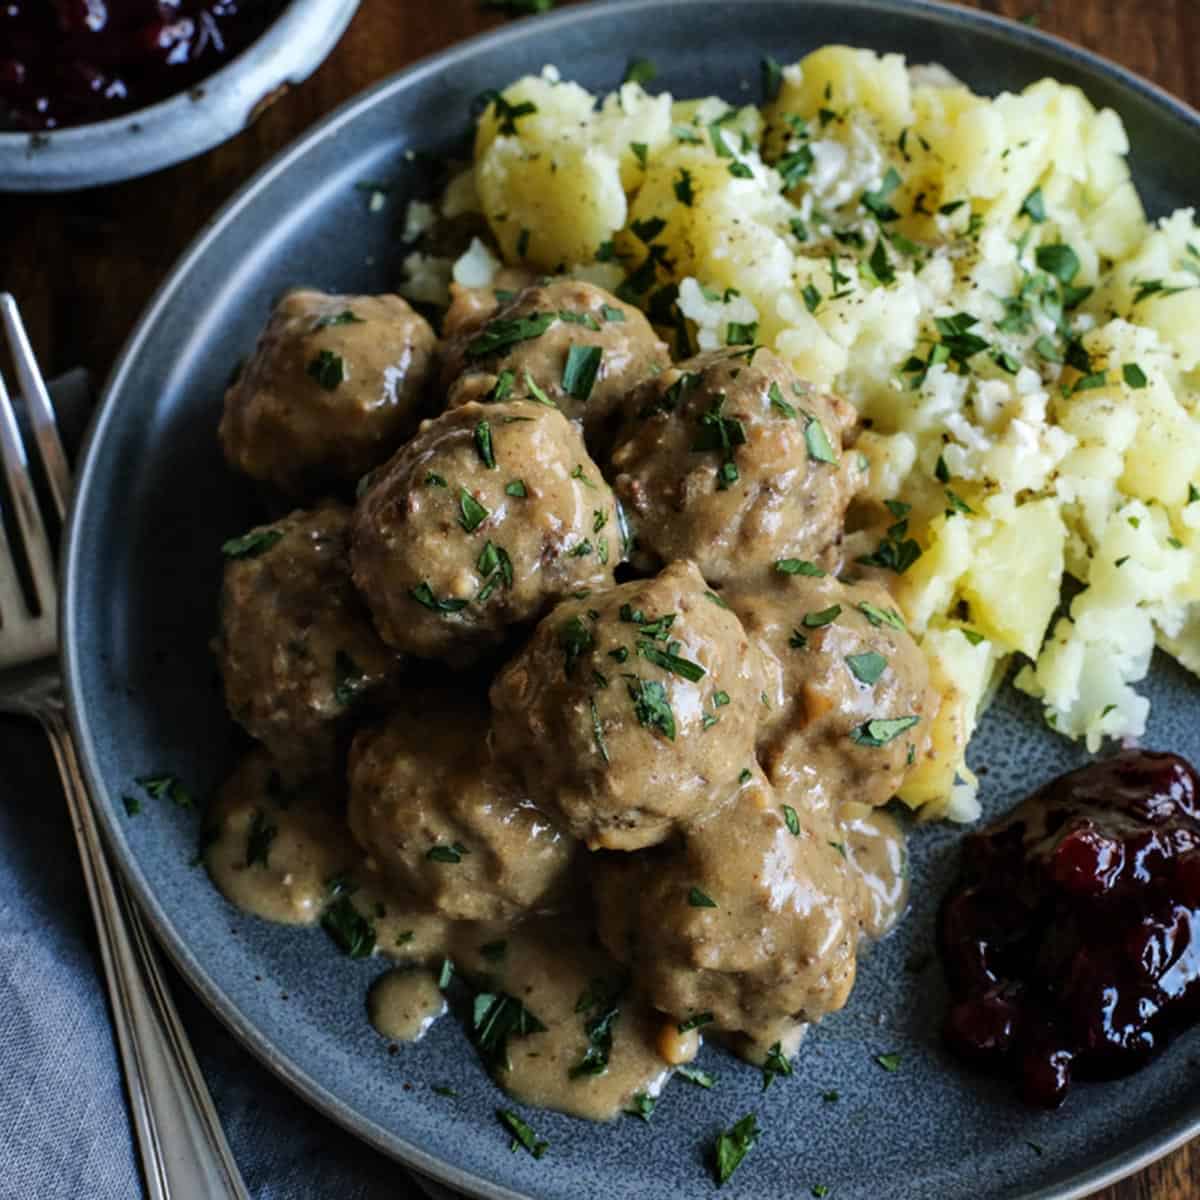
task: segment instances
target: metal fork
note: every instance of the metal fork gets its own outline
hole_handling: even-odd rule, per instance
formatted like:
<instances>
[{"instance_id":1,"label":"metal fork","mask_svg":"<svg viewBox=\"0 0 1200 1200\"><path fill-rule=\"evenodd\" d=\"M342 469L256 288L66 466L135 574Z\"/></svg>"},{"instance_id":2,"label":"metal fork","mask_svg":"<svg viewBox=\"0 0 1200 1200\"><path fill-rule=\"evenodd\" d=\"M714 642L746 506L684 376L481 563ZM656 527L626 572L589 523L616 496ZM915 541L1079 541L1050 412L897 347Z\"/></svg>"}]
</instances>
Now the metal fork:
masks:
<instances>
[{"instance_id":1,"label":"metal fork","mask_svg":"<svg viewBox=\"0 0 1200 1200\"><path fill-rule=\"evenodd\" d=\"M50 545L12 402L0 375L0 448L15 527L22 543L37 606L27 603L7 534L0 522L0 711L37 718L49 737L66 795L96 928L149 1200L250 1200L176 1010L139 912L108 864L66 720L58 659L57 588ZM1 294L0 311L33 434L60 520L64 517L72 483L50 401L12 295Z\"/></svg>"}]
</instances>

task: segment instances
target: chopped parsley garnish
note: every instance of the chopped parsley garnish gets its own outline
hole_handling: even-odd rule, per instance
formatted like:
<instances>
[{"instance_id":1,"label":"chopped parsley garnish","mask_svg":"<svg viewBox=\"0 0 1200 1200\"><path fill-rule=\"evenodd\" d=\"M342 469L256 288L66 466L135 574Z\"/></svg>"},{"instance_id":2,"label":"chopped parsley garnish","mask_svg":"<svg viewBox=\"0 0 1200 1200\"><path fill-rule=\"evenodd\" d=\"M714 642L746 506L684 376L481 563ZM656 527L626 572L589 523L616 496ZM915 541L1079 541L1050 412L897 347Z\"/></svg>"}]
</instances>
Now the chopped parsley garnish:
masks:
<instances>
[{"instance_id":1,"label":"chopped parsley garnish","mask_svg":"<svg viewBox=\"0 0 1200 1200\"><path fill-rule=\"evenodd\" d=\"M455 598L440 599L435 596L428 582L424 581L409 591L411 598L432 611L444 614L458 613L467 607L468 601Z\"/></svg>"},{"instance_id":2,"label":"chopped parsley garnish","mask_svg":"<svg viewBox=\"0 0 1200 1200\"><path fill-rule=\"evenodd\" d=\"M870 720L850 732L850 739L858 745L875 748L883 747L893 741L906 731L919 723L921 717L913 715L903 717L886 719L878 718Z\"/></svg>"},{"instance_id":3,"label":"chopped parsley garnish","mask_svg":"<svg viewBox=\"0 0 1200 1200\"><path fill-rule=\"evenodd\" d=\"M797 409L784 399L781 389L776 381L771 381L768 391L768 398L770 406L789 419L795 419L797 415Z\"/></svg>"},{"instance_id":4,"label":"chopped parsley garnish","mask_svg":"<svg viewBox=\"0 0 1200 1200\"><path fill-rule=\"evenodd\" d=\"M729 174L737 178L753 178L753 171L750 166L745 163L738 161L734 161L728 165L728 170Z\"/></svg>"},{"instance_id":5,"label":"chopped parsley garnish","mask_svg":"<svg viewBox=\"0 0 1200 1200\"><path fill-rule=\"evenodd\" d=\"M333 391L347 378L343 357L323 348L307 366L307 374L319 384L324 390Z\"/></svg>"},{"instance_id":6,"label":"chopped parsley garnish","mask_svg":"<svg viewBox=\"0 0 1200 1200\"><path fill-rule=\"evenodd\" d=\"M889 286L896 282L896 273L883 241L879 238L864 268L864 273L869 281L885 287Z\"/></svg>"},{"instance_id":7,"label":"chopped parsley garnish","mask_svg":"<svg viewBox=\"0 0 1200 1200\"><path fill-rule=\"evenodd\" d=\"M774 164L782 179L783 191L789 191L796 187L799 182L810 174L815 161L811 146L804 144L799 149L783 156Z\"/></svg>"},{"instance_id":8,"label":"chopped parsley garnish","mask_svg":"<svg viewBox=\"0 0 1200 1200\"><path fill-rule=\"evenodd\" d=\"M143 776L135 778L135 783L140 787L153 799L168 799L178 807L189 808L194 806L193 798L188 790L177 777L171 774L163 774L155 776Z\"/></svg>"},{"instance_id":9,"label":"chopped parsley garnish","mask_svg":"<svg viewBox=\"0 0 1200 1200\"><path fill-rule=\"evenodd\" d=\"M840 1099L840 1093L835 1090L830 1090L822 1093L822 1100L826 1103L837 1103Z\"/></svg>"},{"instance_id":10,"label":"chopped parsley garnish","mask_svg":"<svg viewBox=\"0 0 1200 1200\"><path fill-rule=\"evenodd\" d=\"M637 1117L648 1124L656 1107L657 1100L642 1092L638 1092L632 1097L631 1106L623 1110L627 1115Z\"/></svg>"},{"instance_id":11,"label":"chopped parsley garnish","mask_svg":"<svg viewBox=\"0 0 1200 1200\"><path fill-rule=\"evenodd\" d=\"M730 322L727 324L725 341L727 346L752 345L756 343L758 326L757 322L744 323L736 322Z\"/></svg>"},{"instance_id":12,"label":"chopped parsley garnish","mask_svg":"<svg viewBox=\"0 0 1200 1200\"><path fill-rule=\"evenodd\" d=\"M319 318L313 327L314 331L333 326L361 323L366 322L350 310L346 309L335 315L329 315Z\"/></svg>"},{"instance_id":13,"label":"chopped parsley garnish","mask_svg":"<svg viewBox=\"0 0 1200 1200\"><path fill-rule=\"evenodd\" d=\"M802 295L807 309L810 314L815 314L820 305L822 298L820 291L810 282L802 289Z\"/></svg>"},{"instance_id":14,"label":"chopped parsley garnish","mask_svg":"<svg viewBox=\"0 0 1200 1200\"><path fill-rule=\"evenodd\" d=\"M756 1114L750 1113L734 1124L731 1129L719 1135L715 1147L715 1171L718 1184L724 1185L740 1165L751 1148L756 1144L762 1132L758 1125Z\"/></svg>"},{"instance_id":15,"label":"chopped parsley garnish","mask_svg":"<svg viewBox=\"0 0 1200 1200\"><path fill-rule=\"evenodd\" d=\"M1064 360L1061 352L1052 340L1047 335L1041 335L1034 343L1033 349L1045 361L1058 364L1062 364Z\"/></svg>"},{"instance_id":16,"label":"chopped parsley garnish","mask_svg":"<svg viewBox=\"0 0 1200 1200\"><path fill-rule=\"evenodd\" d=\"M812 577L817 578L826 576L827 572L812 562L807 560L791 558L776 560L774 565L776 572L786 575Z\"/></svg>"},{"instance_id":17,"label":"chopped parsley garnish","mask_svg":"<svg viewBox=\"0 0 1200 1200\"><path fill-rule=\"evenodd\" d=\"M506 494L512 497L521 498L526 498L528 494L527 488L525 482L521 479L516 479L506 484L505 489Z\"/></svg>"},{"instance_id":18,"label":"chopped parsley garnish","mask_svg":"<svg viewBox=\"0 0 1200 1200\"><path fill-rule=\"evenodd\" d=\"M731 702L728 693L724 691L718 691L713 694L712 701L714 707L722 707L727 705Z\"/></svg>"},{"instance_id":19,"label":"chopped parsley garnish","mask_svg":"<svg viewBox=\"0 0 1200 1200\"><path fill-rule=\"evenodd\" d=\"M277 529L255 529L242 536L225 541L221 546L221 551L224 556L231 559L237 559L257 557L270 549L282 539L284 533Z\"/></svg>"},{"instance_id":20,"label":"chopped parsley garnish","mask_svg":"<svg viewBox=\"0 0 1200 1200\"><path fill-rule=\"evenodd\" d=\"M859 610L874 627L881 627L886 625L899 630L906 630L907 628L900 614L895 609L883 610L869 602L863 601L857 606Z\"/></svg>"},{"instance_id":21,"label":"chopped parsley garnish","mask_svg":"<svg viewBox=\"0 0 1200 1200\"><path fill-rule=\"evenodd\" d=\"M556 319L556 313L535 313L529 316L509 319L500 318L492 321L466 346L466 355L470 358L482 357L508 348L520 342L540 337Z\"/></svg>"},{"instance_id":22,"label":"chopped parsley garnish","mask_svg":"<svg viewBox=\"0 0 1200 1200\"><path fill-rule=\"evenodd\" d=\"M771 56L766 56L761 60L760 69L763 96L766 102L774 101L778 97L782 84L782 68L780 63Z\"/></svg>"},{"instance_id":23,"label":"chopped parsley garnish","mask_svg":"<svg viewBox=\"0 0 1200 1200\"><path fill-rule=\"evenodd\" d=\"M622 81L624 83L634 83L642 85L651 81L657 76L657 68L651 60L643 57L629 59Z\"/></svg>"},{"instance_id":24,"label":"chopped parsley garnish","mask_svg":"<svg viewBox=\"0 0 1200 1200\"><path fill-rule=\"evenodd\" d=\"M588 478L584 472L582 464L577 464L570 473L571 478L577 480L587 487L594 489L596 485Z\"/></svg>"},{"instance_id":25,"label":"chopped parsley garnish","mask_svg":"<svg viewBox=\"0 0 1200 1200\"><path fill-rule=\"evenodd\" d=\"M744 785L752 780L753 774L749 768L743 768L739 774L738 781L740 785Z\"/></svg>"},{"instance_id":26,"label":"chopped parsley garnish","mask_svg":"<svg viewBox=\"0 0 1200 1200\"><path fill-rule=\"evenodd\" d=\"M604 303L601 308L601 312L605 321L613 323L624 323L626 320L625 312L621 309Z\"/></svg>"},{"instance_id":27,"label":"chopped parsley garnish","mask_svg":"<svg viewBox=\"0 0 1200 1200\"><path fill-rule=\"evenodd\" d=\"M973 514L974 510L955 492L949 488L945 488L945 494L950 507L946 510L948 515L953 515L956 513L969 514Z\"/></svg>"},{"instance_id":28,"label":"chopped parsley garnish","mask_svg":"<svg viewBox=\"0 0 1200 1200\"><path fill-rule=\"evenodd\" d=\"M785 804L781 806L786 826L789 832L794 836L799 836L801 828L799 820L798 814L794 807Z\"/></svg>"},{"instance_id":29,"label":"chopped parsley garnish","mask_svg":"<svg viewBox=\"0 0 1200 1200\"><path fill-rule=\"evenodd\" d=\"M777 1041L769 1049L762 1066L762 1090L766 1091L776 1077L790 1077L793 1073L793 1067L788 1058L783 1054L781 1042Z\"/></svg>"},{"instance_id":30,"label":"chopped parsley garnish","mask_svg":"<svg viewBox=\"0 0 1200 1200\"><path fill-rule=\"evenodd\" d=\"M1035 256L1038 267L1056 278L1065 285L1070 285L1082 267L1077 254L1070 246L1062 243L1057 243L1038 247Z\"/></svg>"},{"instance_id":31,"label":"chopped parsley garnish","mask_svg":"<svg viewBox=\"0 0 1200 1200\"><path fill-rule=\"evenodd\" d=\"M823 424L815 417L809 416L805 429L805 439L809 456L814 460L834 465L839 460Z\"/></svg>"},{"instance_id":32,"label":"chopped parsley garnish","mask_svg":"<svg viewBox=\"0 0 1200 1200\"><path fill-rule=\"evenodd\" d=\"M827 1185L819 1184L813 1184L810 1190L812 1196L817 1200L822 1200L830 1194L830 1190Z\"/></svg>"},{"instance_id":33,"label":"chopped parsley garnish","mask_svg":"<svg viewBox=\"0 0 1200 1200\"><path fill-rule=\"evenodd\" d=\"M899 1070L901 1063L901 1057L899 1053L891 1052L876 1056L875 1062L886 1071L894 1073Z\"/></svg>"},{"instance_id":34,"label":"chopped parsley garnish","mask_svg":"<svg viewBox=\"0 0 1200 1200\"><path fill-rule=\"evenodd\" d=\"M347 652L339 649L335 654L334 669L334 701L341 707L347 707L354 703L363 690L367 683L366 675Z\"/></svg>"},{"instance_id":35,"label":"chopped parsley garnish","mask_svg":"<svg viewBox=\"0 0 1200 1200\"><path fill-rule=\"evenodd\" d=\"M569 1069L568 1074L571 1080L586 1075L601 1075L607 1071L612 1047L613 1028L620 1014L619 1002L621 997L622 987L608 988L602 980L593 980L591 986L579 999L574 1011L591 1014L585 1022L584 1030L588 1040L588 1046L581 1061Z\"/></svg>"},{"instance_id":36,"label":"chopped parsley garnish","mask_svg":"<svg viewBox=\"0 0 1200 1200\"><path fill-rule=\"evenodd\" d=\"M683 658L671 652L663 652L649 640L639 640L637 647L637 654L656 665L691 682L697 682L706 675L706 668Z\"/></svg>"},{"instance_id":37,"label":"chopped parsley garnish","mask_svg":"<svg viewBox=\"0 0 1200 1200\"><path fill-rule=\"evenodd\" d=\"M453 1088L445 1085L432 1085L431 1090L437 1095L448 1098L457 1098L458 1094Z\"/></svg>"},{"instance_id":38,"label":"chopped parsley garnish","mask_svg":"<svg viewBox=\"0 0 1200 1200\"><path fill-rule=\"evenodd\" d=\"M142 808L140 799L135 796L127 794L123 794L121 799L126 812L131 817L137 815L141 812Z\"/></svg>"},{"instance_id":39,"label":"chopped parsley garnish","mask_svg":"<svg viewBox=\"0 0 1200 1200\"><path fill-rule=\"evenodd\" d=\"M494 454L490 423L484 419L476 424L474 431L474 440L477 451L481 460L488 469L496 469L496 460Z\"/></svg>"},{"instance_id":40,"label":"chopped parsley garnish","mask_svg":"<svg viewBox=\"0 0 1200 1200\"><path fill-rule=\"evenodd\" d=\"M743 424L739 419L723 416L725 397L722 393L713 402L708 411L699 417L700 431L691 448L692 452L722 451L725 459L718 471L718 488L723 490L739 479L739 473L734 459L735 447L746 444L747 438Z\"/></svg>"},{"instance_id":41,"label":"chopped parsley garnish","mask_svg":"<svg viewBox=\"0 0 1200 1200\"><path fill-rule=\"evenodd\" d=\"M549 1148L549 1142L539 1138L532 1129L515 1111L508 1109L497 1109L497 1116L513 1138L511 1145L513 1150L523 1148L536 1159L542 1158Z\"/></svg>"},{"instance_id":42,"label":"chopped parsley garnish","mask_svg":"<svg viewBox=\"0 0 1200 1200\"><path fill-rule=\"evenodd\" d=\"M486 543L477 560L476 570L484 579L484 584L476 598L477 602L482 603L487 600L501 582L507 587L511 587L513 580L513 570L510 557L505 550L489 540Z\"/></svg>"},{"instance_id":43,"label":"chopped parsley garnish","mask_svg":"<svg viewBox=\"0 0 1200 1200\"><path fill-rule=\"evenodd\" d=\"M887 172L878 189L863 193L861 200L862 205L870 211L879 222L884 223L899 220L900 214L887 202L902 183L901 177L894 167L890 167Z\"/></svg>"},{"instance_id":44,"label":"chopped parsley garnish","mask_svg":"<svg viewBox=\"0 0 1200 1200\"><path fill-rule=\"evenodd\" d=\"M1154 295L1159 295L1165 298L1191 290L1189 287L1167 287L1161 278L1152 280L1138 281L1138 290L1133 301L1134 306Z\"/></svg>"},{"instance_id":45,"label":"chopped parsley garnish","mask_svg":"<svg viewBox=\"0 0 1200 1200\"><path fill-rule=\"evenodd\" d=\"M887 659L882 655L872 650L858 654L847 656L845 661L854 677L864 684L872 686L878 681L887 665Z\"/></svg>"},{"instance_id":46,"label":"chopped parsley garnish","mask_svg":"<svg viewBox=\"0 0 1200 1200\"><path fill-rule=\"evenodd\" d=\"M1188 491L1187 504L1191 504L1200 501L1200 489L1193 483L1189 483Z\"/></svg>"},{"instance_id":47,"label":"chopped parsley garnish","mask_svg":"<svg viewBox=\"0 0 1200 1200\"><path fill-rule=\"evenodd\" d=\"M546 1031L546 1026L516 998L503 992L483 992L476 995L473 1002L472 1017L473 1038L477 1049L487 1065L497 1068L510 1069L507 1048L509 1036L523 1036Z\"/></svg>"},{"instance_id":48,"label":"chopped parsley garnish","mask_svg":"<svg viewBox=\"0 0 1200 1200\"><path fill-rule=\"evenodd\" d=\"M577 399L585 402L589 399L597 377L603 352L600 346L570 345L562 376L562 386L565 392Z\"/></svg>"},{"instance_id":49,"label":"chopped parsley garnish","mask_svg":"<svg viewBox=\"0 0 1200 1200\"><path fill-rule=\"evenodd\" d=\"M495 383L485 399L490 403L501 403L505 401L511 396L515 382L515 374L511 369L505 368L498 373Z\"/></svg>"},{"instance_id":50,"label":"chopped parsley garnish","mask_svg":"<svg viewBox=\"0 0 1200 1200\"><path fill-rule=\"evenodd\" d=\"M1148 387L1148 378L1140 366L1135 363L1125 363L1122 369L1124 381L1129 387L1139 390Z\"/></svg>"},{"instance_id":51,"label":"chopped parsley garnish","mask_svg":"<svg viewBox=\"0 0 1200 1200\"><path fill-rule=\"evenodd\" d=\"M600 330L600 323L589 313L570 310L559 310L557 314L560 320L568 323L581 325L596 333Z\"/></svg>"},{"instance_id":52,"label":"chopped parsley garnish","mask_svg":"<svg viewBox=\"0 0 1200 1200\"><path fill-rule=\"evenodd\" d=\"M679 1033L686 1033L699 1028L714 1021L714 1015L710 1012L706 1011L692 1016L677 1024L677 1029Z\"/></svg>"},{"instance_id":53,"label":"chopped parsley garnish","mask_svg":"<svg viewBox=\"0 0 1200 1200\"><path fill-rule=\"evenodd\" d=\"M415 930L407 930L397 934L395 938L395 945L400 946L408 944L415 938Z\"/></svg>"},{"instance_id":54,"label":"chopped parsley garnish","mask_svg":"<svg viewBox=\"0 0 1200 1200\"><path fill-rule=\"evenodd\" d=\"M806 613L802 620L802 624L808 628L818 628L826 626L832 623L841 615L842 609L840 604L834 604L825 609Z\"/></svg>"},{"instance_id":55,"label":"chopped parsley garnish","mask_svg":"<svg viewBox=\"0 0 1200 1200\"><path fill-rule=\"evenodd\" d=\"M1025 199L1019 211L1019 215L1027 216L1036 224L1044 223L1047 218L1043 193L1040 186L1034 189Z\"/></svg>"},{"instance_id":56,"label":"chopped parsley garnish","mask_svg":"<svg viewBox=\"0 0 1200 1200\"><path fill-rule=\"evenodd\" d=\"M684 1065L676 1067L676 1074L685 1080L708 1091L715 1086L716 1078L713 1074L705 1070Z\"/></svg>"},{"instance_id":57,"label":"chopped parsley garnish","mask_svg":"<svg viewBox=\"0 0 1200 1200\"><path fill-rule=\"evenodd\" d=\"M691 907L702 908L717 908L718 906L707 894L697 887L693 886L689 889L688 896L688 903Z\"/></svg>"},{"instance_id":58,"label":"chopped parsley garnish","mask_svg":"<svg viewBox=\"0 0 1200 1200\"><path fill-rule=\"evenodd\" d=\"M374 951L376 940L375 928L372 923L358 912L350 898L351 887L339 876L329 881L327 886L332 899L321 915L321 927L347 956L356 959L369 957Z\"/></svg>"},{"instance_id":59,"label":"chopped parsley garnish","mask_svg":"<svg viewBox=\"0 0 1200 1200\"><path fill-rule=\"evenodd\" d=\"M565 672L567 676L571 675L578 660L595 646L593 635L581 617L577 615L569 618L559 626L557 637L559 647L563 650L565 659Z\"/></svg>"},{"instance_id":60,"label":"chopped parsley garnish","mask_svg":"<svg viewBox=\"0 0 1200 1200\"><path fill-rule=\"evenodd\" d=\"M464 488L460 488L459 498L460 510L460 523L465 532L472 533L488 518L491 512Z\"/></svg>"},{"instance_id":61,"label":"chopped parsley garnish","mask_svg":"<svg viewBox=\"0 0 1200 1200\"><path fill-rule=\"evenodd\" d=\"M856 561L863 565L874 566L901 574L907 570L921 557L922 551L918 543L908 536L908 516L911 506L895 500L885 502L894 517L899 518L888 529L876 550L872 554L859 557Z\"/></svg>"},{"instance_id":62,"label":"chopped parsley garnish","mask_svg":"<svg viewBox=\"0 0 1200 1200\"><path fill-rule=\"evenodd\" d=\"M806 634L795 628L789 639L789 647L797 650L806 648L808 639ZM764 695L764 703L765 701L765 693Z\"/></svg>"},{"instance_id":63,"label":"chopped parsley garnish","mask_svg":"<svg viewBox=\"0 0 1200 1200\"><path fill-rule=\"evenodd\" d=\"M446 864L456 864L461 863L463 856L471 852L458 841L449 846L440 844L433 845L427 852L425 857L431 861Z\"/></svg>"},{"instance_id":64,"label":"chopped parsley garnish","mask_svg":"<svg viewBox=\"0 0 1200 1200\"><path fill-rule=\"evenodd\" d=\"M436 487L445 489L449 487L445 478L439 474L434 472L428 472L423 481L425 486Z\"/></svg>"},{"instance_id":65,"label":"chopped parsley garnish","mask_svg":"<svg viewBox=\"0 0 1200 1200\"><path fill-rule=\"evenodd\" d=\"M662 685L655 681L647 681L636 677L627 684L629 694L634 703L635 716L641 726L658 730L673 742L676 735L676 725L674 715Z\"/></svg>"},{"instance_id":66,"label":"chopped parsley garnish","mask_svg":"<svg viewBox=\"0 0 1200 1200\"><path fill-rule=\"evenodd\" d=\"M593 552L594 547L590 540L586 539L575 545L569 553L567 557L583 557Z\"/></svg>"},{"instance_id":67,"label":"chopped parsley garnish","mask_svg":"<svg viewBox=\"0 0 1200 1200\"><path fill-rule=\"evenodd\" d=\"M267 824L265 815L261 809L256 809L253 816L247 840L245 865L248 869L256 863L267 868L270 846L278 832L275 826Z\"/></svg>"},{"instance_id":68,"label":"chopped parsley garnish","mask_svg":"<svg viewBox=\"0 0 1200 1200\"><path fill-rule=\"evenodd\" d=\"M686 206L691 207L694 200L694 192L691 172L684 168L680 168L678 177L673 184L675 195L678 201Z\"/></svg>"},{"instance_id":69,"label":"chopped parsley garnish","mask_svg":"<svg viewBox=\"0 0 1200 1200\"><path fill-rule=\"evenodd\" d=\"M729 610L729 604L718 595L710 590L704 593L706 599L723 609Z\"/></svg>"}]
</instances>

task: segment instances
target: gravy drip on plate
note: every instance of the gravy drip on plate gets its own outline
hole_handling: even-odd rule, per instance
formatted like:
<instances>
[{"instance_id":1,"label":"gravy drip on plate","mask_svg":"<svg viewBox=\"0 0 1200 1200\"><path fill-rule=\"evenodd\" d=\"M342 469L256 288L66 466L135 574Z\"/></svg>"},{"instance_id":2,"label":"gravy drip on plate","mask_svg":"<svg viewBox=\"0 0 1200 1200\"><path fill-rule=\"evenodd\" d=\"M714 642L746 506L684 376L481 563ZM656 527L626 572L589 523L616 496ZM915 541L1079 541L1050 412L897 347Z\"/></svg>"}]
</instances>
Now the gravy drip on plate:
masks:
<instances>
[{"instance_id":1,"label":"gravy drip on plate","mask_svg":"<svg viewBox=\"0 0 1200 1200\"><path fill-rule=\"evenodd\" d=\"M680 1032L680 1018L657 1011L641 997L628 972L595 942L586 896L574 912L504 921L452 921L441 917L391 885L350 838L335 792L312 785L287 794L271 782L270 759L256 752L245 760L209 813L208 869L221 892L241 909L269 920L301 925L321 923L345 952L391 958L398 965L380 976L367 996L367 1015L381 1034L393 1042L416 1041L449 1009L461 1017L496 1080L519 1101L595 1120L615 1119L640 1096L656 1097L676 1067L690 1062L700 1050L704 1028ZM883 937L902 913L907 897L903 833L890 813L850 806L841 829L859 923L864 937ZM476 1006L486 996L511 997L546 1028L508 1037L499 1050L481 1035ZM719 1035L719 1040L748 1061L761 1064L777 1040L786 1057L796 1053L807 1022L764 1028L759 1035ZM597 1061L593 1050L605 1041L605 1028L612 1037L606 1063ZM250 858L248 847L254 834L265 853Z\"/></svg>"},{"instance_id":2,"label":"gravy drip on plate","mask_svg":"<svg viewBox=\"0 0 1200 1200\"><path fill-rule=\"evenodd\" d=\"M955 1052L988 1067L1018 1074L1026 1102L1050 1108L1062 1103L1074 1077L1111 1078L1138 1070L1174 1031L1200 1018L1200 781L1190 764L1173 754L1131 750L1051 780L1000 821L965 840L962 876L944 900L940 926L941 952L954 999L945 1024L946 1041Z\"/></svg>"}]
</instances>

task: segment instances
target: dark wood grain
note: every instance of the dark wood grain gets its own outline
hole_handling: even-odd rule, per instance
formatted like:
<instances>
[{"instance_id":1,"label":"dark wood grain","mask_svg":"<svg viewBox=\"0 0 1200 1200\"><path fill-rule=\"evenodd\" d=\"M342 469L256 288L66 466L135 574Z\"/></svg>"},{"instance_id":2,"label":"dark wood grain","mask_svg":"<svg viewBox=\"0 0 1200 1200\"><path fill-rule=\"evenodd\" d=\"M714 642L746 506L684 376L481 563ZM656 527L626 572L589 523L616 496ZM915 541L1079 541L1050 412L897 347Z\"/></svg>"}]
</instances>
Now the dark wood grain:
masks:
<instances>
[{"instance_id":1,"label":"dark wood grain","mask_svg":"<svg viewBox=\"0 0 1200 1200\"><path fill-rule=\"evenodd\" d=\"M311 79L282 99L251 128L226 145L198 159L145 179L85 193L43 197L0 196L0 285L16 293L45 369L53 374L81 363L103 379L136 317L181 251L222 202L271 156L315 120L353 94L409 62L504 21L504 16L481 8L477 0L366 0L335 53ZM961 0L965 5L1017 19L1035 20L1043 27L1114 59L1200 107L1200 2L1196 0ZM1198 1142L1097 1196L1093 1200L1195 1200L1200 1194L1200 1146Z\"/></svg>"}]
</instances>

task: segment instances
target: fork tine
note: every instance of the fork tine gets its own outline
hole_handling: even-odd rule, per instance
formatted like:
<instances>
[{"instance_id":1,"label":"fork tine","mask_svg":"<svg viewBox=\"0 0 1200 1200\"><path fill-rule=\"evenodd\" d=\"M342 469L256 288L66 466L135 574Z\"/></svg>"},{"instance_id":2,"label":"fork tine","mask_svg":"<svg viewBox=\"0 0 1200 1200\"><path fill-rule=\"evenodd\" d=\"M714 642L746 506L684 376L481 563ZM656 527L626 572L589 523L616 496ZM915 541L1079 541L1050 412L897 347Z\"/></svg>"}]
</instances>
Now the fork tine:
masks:
<instances>
[{"instance_id":1,"label":"fork tine","mask_svg":"<svg viewBox=\"0 0 1200 1200\"><path fill-rule=\"evenodd\" d=\"M21 390L24 396L31 424L59 516L64 519L71 490L70 471L58 432L55 415L50 398L31 346L14 297L7 292L0 295L0 315L6 330Z\"/></svg>"},{"instance_id":2,"label":"fork tine","mask_svg":"<svg viewBox=\"0 0 1200 1200\"><path fill-rule=\"evenodd\" d=\"M9 545L7 534L2 521L0 521L0 630L25 619L27 608L26 602L20 587L15 561ZM0 638L0 662L3 662L4 644Z\"/></svg>"},{"instance_id":3,"label":"fork tine","mask_svg":"<svg viewBox=\"0 0 1200 1200\"><path fill-rule=\"evenodd\" d=\"M43 616L54 621L57 605L55 577L50 545L30 476L28 463L16 421L14 408L2 378L0 378L0 450L17 526L23 541L37 599Z\"/></svg>"}]
</instances>

